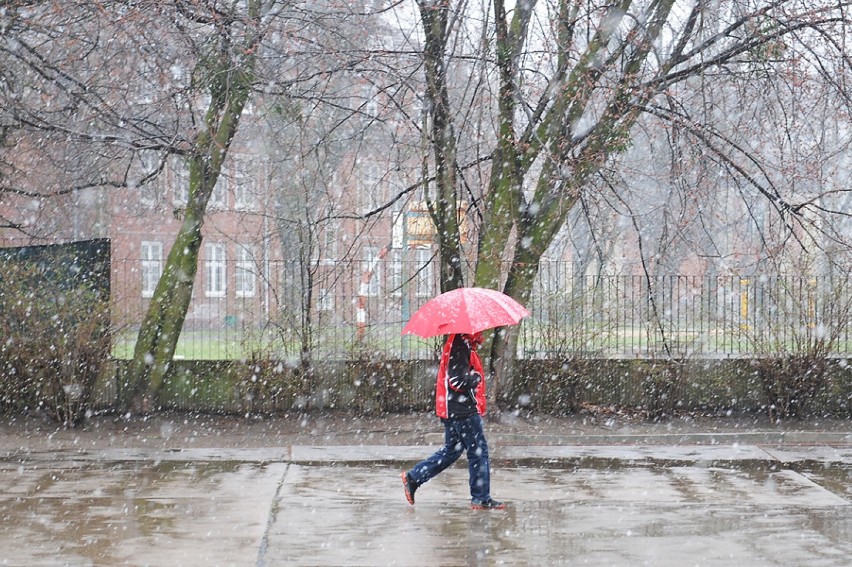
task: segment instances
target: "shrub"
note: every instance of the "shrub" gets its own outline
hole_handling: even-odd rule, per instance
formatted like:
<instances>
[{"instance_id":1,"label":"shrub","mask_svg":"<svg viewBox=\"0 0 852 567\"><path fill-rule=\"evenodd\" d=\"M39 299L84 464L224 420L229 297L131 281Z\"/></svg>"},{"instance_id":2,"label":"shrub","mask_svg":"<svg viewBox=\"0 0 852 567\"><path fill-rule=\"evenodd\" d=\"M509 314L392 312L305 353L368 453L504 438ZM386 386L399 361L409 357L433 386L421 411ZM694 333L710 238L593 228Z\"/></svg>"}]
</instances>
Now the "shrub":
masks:
<instances>
[{"instance_id":1,"label":"shrub","mask_svg":"<svg viewBox=\"0 0 852 567\"><path fill-rule=\"evenodd\" d=\"M796 418L808 415L809 407L826 388L828 371L831 362L822 352L810 352L770 359L762 359L756 361L758 375L766 396L770 415L779 418Z\"/></svg>"},{"instance_id":2,"label":"shrub","mask_svg":"<svg viewBox=\"0 0 852 567\"><path fill-rule=\"evenodd\" d=\"M643 365L642 383L643 393L643 404L647 419L651 421L658 421L666 417L671 417L678 407L683 388L685 360L671 359L661 361L655 360Z\"/></svg>"},{"instance_id":3,"label":"shrub","mask_svg":"<svg viewBox=\"0 0 852 567\"><path fill-rule=\"evenodd\" d=\"M4 262L0 266L0 333L3 339L0 349L0 405L4 410L23 411L40 411L67 427L72 427L82 422L89 408L94 386L102 370L109 361L110 336L108 303L102 300L99 294L84 286L69 290L59 282L45 277L35 265Z\"/></svg>"},{"instance_id":4,"label":"shrub","mask_svg":"<svg viewBox=\"0 0 852 567\"><path fill-rule=\"evenodd\" d=\"M753 290L754 302L759 305L743 327L744 335L759 355L756 360L757 374L765 394L767 407L772 418L805 417L810 408L826 388L830 364L829 353L834 352L845 333L852 313L852 296L847 292L851 274L845 273L840 277L820 279L812 278L770 278L756 283Z\"/></svg>"},{"instance_id":5,"label":"shrub","mask_svg":"<svg viewBox=\"0 0 852 567\"><path fill-rule=\"evenodd\" d=\"M529 409L559 415L576 412L580 405L580 384L583 373L592 371L590 360L565 357L564 358L536 360L535 363L519 367L521 373L515 383L511 398L518 409Z\"/></svg>"},{"instance_id":6,"label":"shrub","mask_svg":"<svg viewBox=\"0 0 852 567\"><path fill-rule=\"evenodd\" d=\"M303 409L307 407L311 391L310 385L314 382L312 372L296 366L287 365L282 361L271 357L269 353L256 351L251 353L245 365L241 365L238 374L238 397L241 401L243 413L250 414L267 414L294 409Z\"/></svg>"}]
</instances>

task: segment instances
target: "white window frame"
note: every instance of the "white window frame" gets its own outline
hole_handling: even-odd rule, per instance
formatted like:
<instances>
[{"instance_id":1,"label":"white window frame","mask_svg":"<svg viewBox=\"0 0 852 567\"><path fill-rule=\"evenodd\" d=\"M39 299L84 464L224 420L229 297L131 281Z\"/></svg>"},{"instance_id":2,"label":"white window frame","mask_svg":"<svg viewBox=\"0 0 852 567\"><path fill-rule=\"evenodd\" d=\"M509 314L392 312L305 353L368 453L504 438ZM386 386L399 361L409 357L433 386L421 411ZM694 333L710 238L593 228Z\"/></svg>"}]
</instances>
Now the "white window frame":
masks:
<instances>
[{"instance_id":1,"label":"white window frame","mask_svg":"<svg viewBox=\"0 0 852 567\"><path fill-rule=\"evenodd\" d=\"M391 219L392 225L391 234L392 248L397 249L402 249L405 245L405 231L406 213L398 204L392 208L391 215Z\"/></svg>"},{"instance_id":2,"label":"white window frame","mask_svg":"<svg viewBox=\"0 0 852 567\"><path fill-rule=\"evenodd\" d=\"M361 190L362 199L361 206L365 214L376 210L383 202L383 190L385 181L378 162L372 159L364 163L363 184Z\"/></svg>"},{"instance_id":3,"label":"white window frame","mask_svg":"<svg viewBox=\"0 0 852 567\"><path fill-rule=\"evenodd\" d=\"M205 297L225 297L227 293L227 277L226 254L225 245L220 243L208 243L205 248Z\"/></svg>"},{"instance_id":4,"label":"white window frame","mask_svg":"<svg viewBox=\"0 0 852 567\"><path fill-rule=\"evenodd\" d=\"M366 282L362 282L361 294L370 297L377 297L380 293L381 269L381 263L378 259L379 250L374 247L364 247L363 252L364 261L363 266L362 275L371 270L370 277Z\"/></svg>"},{"instance_id":5,"label":"white window frame","mask_svg":"<svg viewBox=\"0 0 852 567\"><path fill-rule=\"evenodd\" d=\"M174 195L174 204L177 206L187 206L189 197L189 171L186 162L182 159L176 158L171 162L172 183L172 187Z\"/></svg>"},{"instance_id":6,"label":"white window frame","mask_svg":"<svg viewBox=\"0 0 852 567\"><path fill-rule=\"evenodd\" d=\"M332 222L328 222L322 229L321 250L319 250L319 254L324 263L334 263L337 255L338 239L338 228L336 224Z\"/></svg>"},{"instance_id":7,"label":"white window frame","mask_svg":"<svg viewBox=\"0 0 852 567\"><path fill-rule=\"evenodd\" d=\"M237 257L235 265L235 295L238 297L255 297L257 292L256 287L257 274L253 254L249 245L239 245L237 248Z\"/></svg>"},{"instance_id":8,"label":"white window frame","mask_svg":"<svg viewBox=\"0 0 852 567\"><path fill-rule=\"evenodd\" d=\"M333 290L323 287L319 289L319 293L317 307L318 311L329 312L335 310L335 299Z\"/></svg>"},{"instance_id":9,"label":"white window frame","mask_svg":"<svg viewBox=\"0 0 852 567\"><path fill-rule=\"evenodd\" d=\"M228 203L228 196L229 180L227 176L227 172L223 168L212 191L208 205L212 208L217 209L227 209Z\"/></svg>"},{"instance_id":10,"label":"white window frame","mask_svg":"<svg viewBox=\"0 0 852 567\"><path fill-rule=\"evenodd\" d=\"M378 117L378 104L375 98L371 96L370 100L368 100L365 106L365 113L371 117Z\"/></svg>"},{"instance_id":11,"label":"white window frame","mask_svg":"<svg viewBox=\"0 0 852 567\"><path fill-rule=\"evenodd\" d=\"M389 267L389 281L388 285L390 293L393 297L398 297L402 295L403 277L403 264L400 251L395 250L391 252L391 257Z\"/></svg>"},{"instance_id":12,"label":"white window frame","mask_svg":"<svg viewBox=\"0 0 852 567\"><path fill-rule=\"evenodd\" d=\"M149 179L144 184L139 187L139 199L141 204L148 207L153 207L159 204L161 198L160 193L162 184L161 179L162 171ZM159 154L154 152L143 152L139 153L141 165L141 179L156 172L159 167L161 158Z\"/></svg>"},{"instance_id":13,"label":"white window frame","mask_svg":"<svg viewBox=\"0 0 852 567\"><path fill-rule=\"evenodd\" d=\"M433 265L432 261L433 253L430 248L423 248L415 250L416 258L416 267L417 271L416 280L416 288L415 292L417 297L430 297L434 294L432 289L433 281Z\"/></svg>"},{"instance_id":14,"label":"white window frame","mask_svg":"<svg viewBox=\"0 0 852 567\"><path fill-rule=\"evenodd\" d=\"M163 250L162 243L157 241L141 241L141 294L143 298L149 298L153 297L156 287L162 274L163 262Z\"/></svg>"},{"instance_id":15,"label":"white window frame","mask_svg":"<svg viewBox=\"0 0 852 567\"><path fill-rule=\"evenodd\" d=\"M257 189L258 183L257 166L256 168L257 161L251 157L241 156L235 159L234 166L233 193L234 191L234 208L238 210L256 210L258 206Z\"/></svg>"}]
</instances>

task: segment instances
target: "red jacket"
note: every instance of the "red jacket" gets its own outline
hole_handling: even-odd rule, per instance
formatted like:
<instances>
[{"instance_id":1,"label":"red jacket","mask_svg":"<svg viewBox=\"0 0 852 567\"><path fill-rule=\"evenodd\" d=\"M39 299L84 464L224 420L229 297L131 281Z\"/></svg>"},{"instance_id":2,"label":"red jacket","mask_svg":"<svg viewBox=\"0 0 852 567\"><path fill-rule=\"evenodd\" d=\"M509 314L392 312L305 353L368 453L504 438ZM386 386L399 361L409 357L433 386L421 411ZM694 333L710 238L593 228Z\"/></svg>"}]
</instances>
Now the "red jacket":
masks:
<instances>
[{"instance_id":1,"label":"red jacket","mask_svg":"<svg viewBox=\"0 0 852 567\"><path fill-rule=\"evenodd\" d=\"M448 418L448 413L447 392L450 387L449 380L448 371L451 348L456 335L449 335L443 349L436 381L436 412L439 418ZM476 409L479 415L484 415L486 408L486 393L485 376L481 360L474 348L471 348L470 355L470 365L471 369L479 373L482 378L474 390L476 405Z\"/></svg>"}]
</instances>

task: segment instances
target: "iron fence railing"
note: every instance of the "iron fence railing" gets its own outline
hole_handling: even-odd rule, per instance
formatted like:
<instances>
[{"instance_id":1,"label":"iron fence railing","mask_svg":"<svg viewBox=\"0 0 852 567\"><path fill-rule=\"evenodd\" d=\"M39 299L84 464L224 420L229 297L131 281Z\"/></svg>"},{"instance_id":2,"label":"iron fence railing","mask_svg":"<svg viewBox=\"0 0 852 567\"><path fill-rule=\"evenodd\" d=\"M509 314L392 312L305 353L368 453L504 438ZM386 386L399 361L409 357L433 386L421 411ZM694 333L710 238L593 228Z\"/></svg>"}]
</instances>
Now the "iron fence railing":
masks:
<instances>
[{"instance_id":1,"label":"iron fence railing","mask_svg":"<svg viewBox=\"0 0 852 567\"><path fill-rule=\"evenodd\" d=\"M849 324L852 301L848 277L767 275L749 276L593 276L573 274L570 262L544 263L527 306L532 315L521 323L517 347L521 358L586 357L626 358L731 358L768 356L817 349L827 355L844 356L851 352ZM270 358L297 360L306 353L317 359L350 359L374 354L387 358L414 359L434 357L438 342L398 334L410 315L439 290L435 269L389 255L366 262L316 262L309 271L292 262L229 262L199 268L194 294L175 357L200 360ZM113 319L117 330L113 354L119 359L131 356L136 333L149 300L150 283L159 265L135 260L113 261L112 277Z\"/></svg>"}]
</instances>

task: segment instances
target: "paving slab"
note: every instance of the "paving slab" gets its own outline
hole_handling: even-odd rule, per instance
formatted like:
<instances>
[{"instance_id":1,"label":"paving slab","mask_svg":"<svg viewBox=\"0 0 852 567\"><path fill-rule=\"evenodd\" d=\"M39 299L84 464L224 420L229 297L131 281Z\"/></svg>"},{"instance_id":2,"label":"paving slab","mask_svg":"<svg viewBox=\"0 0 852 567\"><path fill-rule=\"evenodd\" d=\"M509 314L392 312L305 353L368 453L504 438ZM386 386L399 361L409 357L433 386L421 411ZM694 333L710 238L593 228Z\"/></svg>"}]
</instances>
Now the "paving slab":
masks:
<instances>
[{"instance_id":1,"label":"paving slab","mask_svg":"<svg viewBox=\"0 0 852 567\"><path fill-rule=\"evenodd\" d=\"M95 464L55 461L18 465L3 463L0 472L0 565L28 566L129 565L253 565L268 522L270 507L288 465L282 464L225 463L102 461Z\"/></svg>"},{"instance_id":2,"label":"paving slab","mask_svg":"<svg viewBox=\"0 0 852 567\"><path fill-rule=\"evenodd\" d=\"M839 463L852 464L852 446L836 446L814 445L805 447L766 447L765 451L774 458L780 462L787 463L793 462L810 461L825 463Z\"/></svg>"},{"instance_id":3,"label":"paving slab","mask_svg":"<svg viewBox=\"0 0 852 567\"><path fill-rule=\"evenodd\" d=\"M849 447L667 446L519 446L496 444L492 484L494 495L510 502L504 512L476 512L469 510L465 459L417 491L417 505L409 506L402 494L399 471L438 447L361 445L224 448L151 447L12 452L0 461L0 565L158 565L335 566L362 565L701 565L846 566L852 553L852 470Z\"/></svg>"},{"instance_id":4,"label":"paving slab","mask_svg":"<svg viewBox=\"0 0 852 567\"><path fill-rule=\"evenodd\" d=\"M494 494L510 502L504 512L472 512L467 505L465 469L452 468L417 491L415 507L400 502L399 478L382 467L309 467L293 465L279 495L262 560L263 565L439 565L450 566L485 565L701 565L846 566L852 547L852 507L849 502L790 470L774 472L695 467L654 468L646 467L565 470L516 468L496 470L493 477Z\"/></svg>"},{"instance_id":5,"label":"paving slab","mask_svg":"<svg viewBox=\"0 0 852 567\"><path fill-rule=\"evenodd\" d=\"M771 461L776 459L760 447L748 445L719 445L705 446L683 445L651 445L645 446L637 445L603 445L601 446L555 446L551 447L533 446L524 447L512 446L495 448L494 452L495 458L516 462L526 459L534 459L556 461L561 460L577 462L589 459L624 461L632 463L653 462L725 462L748 461Z\"/></svg>"}]
</instances>

